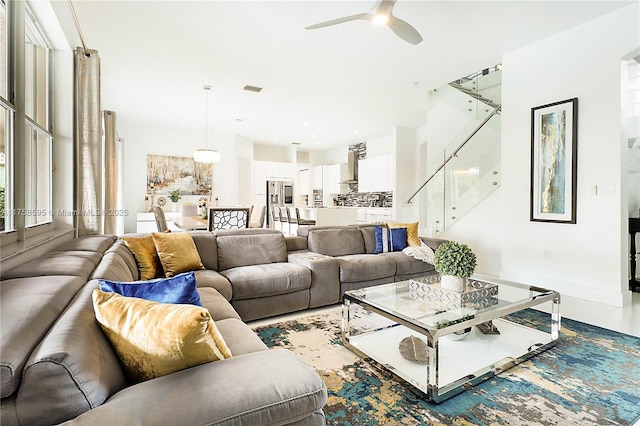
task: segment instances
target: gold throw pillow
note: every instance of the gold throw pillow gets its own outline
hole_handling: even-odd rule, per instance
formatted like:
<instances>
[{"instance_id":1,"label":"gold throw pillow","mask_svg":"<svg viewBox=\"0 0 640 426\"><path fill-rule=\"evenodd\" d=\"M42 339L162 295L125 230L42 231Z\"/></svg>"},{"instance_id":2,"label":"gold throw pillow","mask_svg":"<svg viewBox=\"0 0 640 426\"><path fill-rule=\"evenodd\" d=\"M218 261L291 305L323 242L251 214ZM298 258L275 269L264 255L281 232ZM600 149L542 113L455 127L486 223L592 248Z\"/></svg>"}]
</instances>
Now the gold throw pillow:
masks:
<instances>
[{"instance_id":1,"label":"gold throw pillow","mask_svg":"<svg viewBox=\"0 0 640 426\"><path fill-rule=\"evenodd\" d=\"M149 235L142 237L126 237L122 238L125 243L133 255L137 264L140 277L139 280L148 280L164 276L163 268L154 243L153 237Z\"/></svg>"},{"instance_id":2,"label":"gold throw pillow","mask_svg":"<svg viewBox=\"0 0 640 426\"><path fill-rule=\"evenodd\" d=\"M407 223L387 222L387 226L390 228L407 228L407 242L409 246L421 246L421 241L418 234L418 228L419 222Z\"/></svg>"},{"instance_id":3,"label":"gold throw pillow","mask_svg":"<svg viewBox=\"0 0 640 426\"><path fill-rule=\"evenodd\" d=\"M96 288L92 295L96 318L119 358L129 379L136 383L165 375L205 363L233 357L229 349L206 308L193 305L160 303L138 298L127 297L111 292L104 292Z\"/></svg>"},{"instance_id":4,"label":"gold throw pillow","mask_svg":"<svg viewBox=\"0 0 640 426\"><path fill-rule=\"evenodd\" d=\"M152 232L152 237L166 277L171 277L180 273L192 271L201 269L205 269L202 262L192 237L188 232L178 233L162 233Z\"/></svg>"}]
</instances>

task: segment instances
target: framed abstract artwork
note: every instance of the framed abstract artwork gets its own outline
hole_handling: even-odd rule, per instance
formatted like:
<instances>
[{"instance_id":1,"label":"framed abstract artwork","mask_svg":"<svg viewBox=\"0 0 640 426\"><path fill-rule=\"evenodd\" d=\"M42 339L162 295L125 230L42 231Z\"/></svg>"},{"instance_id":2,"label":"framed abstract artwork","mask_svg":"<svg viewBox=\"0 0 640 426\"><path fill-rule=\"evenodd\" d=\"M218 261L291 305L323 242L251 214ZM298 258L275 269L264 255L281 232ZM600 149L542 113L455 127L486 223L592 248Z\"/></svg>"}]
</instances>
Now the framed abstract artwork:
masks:
<instances>
[{"instance_id":1,"label":"framed abstract artwork","mask_svg":"<svg viewBox=\"0 0 640 426\"><path fill-rule=\"evenodd\" d=\"M212 181L213 165L194 161L193 157L185 157L158 155L153 155L149 154L147 157L147 193L152 193L156 195L169 195L172 191L179 190L181 195L211 195Z\"/></svg>"},{"instance_id":2,"label":"framed abstract artwork","mask_svg":"<svg viewBox=\"0 0 640 426\"><path fill-rule=\"evenodd\" d=\"M576 224L577 150L577 122L578 98L574 98L536 107L531 109L531 176L530 221L565 223Z\"/></svg>"}]
</instances>

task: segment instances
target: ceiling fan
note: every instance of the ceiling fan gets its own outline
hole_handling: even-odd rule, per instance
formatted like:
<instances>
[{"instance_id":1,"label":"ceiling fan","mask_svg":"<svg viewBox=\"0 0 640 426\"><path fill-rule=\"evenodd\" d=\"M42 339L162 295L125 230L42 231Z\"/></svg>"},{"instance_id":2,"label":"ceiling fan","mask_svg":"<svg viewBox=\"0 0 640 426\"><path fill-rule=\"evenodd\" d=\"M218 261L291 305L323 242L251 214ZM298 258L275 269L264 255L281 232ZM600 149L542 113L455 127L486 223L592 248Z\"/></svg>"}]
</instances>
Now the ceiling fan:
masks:
<instances>
[{"instance_id":1,"label":"ceiling fan","mask_svg":"<svg viewBox=\"0 0 640 426\"><path fill-rule=\"evenodd\" d=\"M415 28L403 20L394 16L392 12L394 6L397 0L379 0L369 12L331 20L305 27L307 29L315 29L356 20L368 20L377 25L387 25L397 35L404 40L415 45L419 43L423 40L421 36Z\"/></svg>"}]
</instances>

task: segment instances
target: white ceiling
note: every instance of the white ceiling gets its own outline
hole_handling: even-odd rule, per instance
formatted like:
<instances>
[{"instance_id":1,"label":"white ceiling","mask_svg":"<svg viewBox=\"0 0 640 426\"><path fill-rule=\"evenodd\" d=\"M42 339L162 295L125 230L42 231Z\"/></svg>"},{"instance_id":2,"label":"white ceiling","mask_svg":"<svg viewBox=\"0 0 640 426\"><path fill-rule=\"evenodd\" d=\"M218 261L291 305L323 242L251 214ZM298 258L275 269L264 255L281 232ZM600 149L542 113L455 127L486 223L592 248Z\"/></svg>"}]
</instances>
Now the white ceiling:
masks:
<instances>
[{"instance_id":1,"label":"white ceiling","mask_svg":"<svg viewBox=\"0 0 640 426\"><path fill-rule=\"evenodd\" d=\"M101 1L74 0L74 5L88 47L99 51L101 59L103 109L116 110L120 121L204 129L206 97L203 85L211 85L209 123L214 130L238 134L260 143L289 145L297 141L306 149L328 149L390 134L394 126L417 127L426 124L427 91L457 78L499 63L503 54L628 4L633 1L431 1L398 0L393 14L413 25L425 40L417 45L407 44L386 27L376 27L365 21L356 21L314 30L304 30L305 26L331 19L366 12L373 6L374 1ZM81 45L66 1L54 0L53 6L73 47ZM245 92L244 85L264 87L261 93Z\"/></svg>"}]
</instances>

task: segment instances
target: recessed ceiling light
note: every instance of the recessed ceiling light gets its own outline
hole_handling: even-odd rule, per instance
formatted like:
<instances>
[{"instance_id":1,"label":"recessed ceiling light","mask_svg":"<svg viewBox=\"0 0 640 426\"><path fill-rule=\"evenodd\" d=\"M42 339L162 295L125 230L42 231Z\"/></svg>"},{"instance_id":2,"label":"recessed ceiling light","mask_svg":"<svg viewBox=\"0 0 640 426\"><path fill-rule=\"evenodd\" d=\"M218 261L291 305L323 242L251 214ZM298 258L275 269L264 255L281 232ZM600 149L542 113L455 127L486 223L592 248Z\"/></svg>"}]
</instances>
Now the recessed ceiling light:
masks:
<instances>
[{"instance_id":1,"label":"recessed ceiling light","mask_svg":"<svg viewBox=\"0 0 640 426\"><path fill-rule=\"evenodd\" d=\"M261 87L253 86L249 85L245 85L244 88L245 91L249 91L259 93L262 89Z\"/></svg>"},{"instance_id":2,"label":"recessed ceiling light","mask_svg":"<svg viewBox=\"0 0 640 426\"><path fill-rule=\"evenodd\" d=\"M359 133L360 132L356 129L354 129L353 132L355 134Z\"/></svg>"},{"instance_id":3,"label":"recessed ceiling light","mask_svg":"<svg viewBox=\"0 0 640 426\"><path fill-rule=\"evenodd\" d=\"M274 136L273 141L278 141L278 139L279 138L275 137Z\"/></svg>"},{"instance_id":4,"label":"recessed ceiling light","mask_svg":"<svg viewBox=\"0 0 640 426\"><path fill-rule=\"evenodd\" d=\"M316 135L314 134L311 135L312 138L316 138Z\"/></svg>"},{"instance_id":5,"label":"recessed ceiling light","mask_svg":"<svg viewBox=\"0 0 640 426\"><path fill-rule=\"evenodd\" d=\"M304 124L303 122L303 126L307 127L309 124L305 122Z\"/></svg>"}]
</instances>

